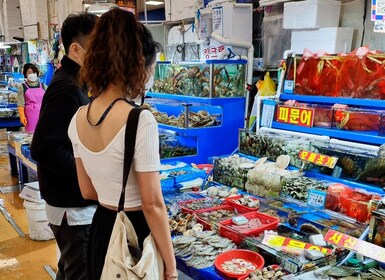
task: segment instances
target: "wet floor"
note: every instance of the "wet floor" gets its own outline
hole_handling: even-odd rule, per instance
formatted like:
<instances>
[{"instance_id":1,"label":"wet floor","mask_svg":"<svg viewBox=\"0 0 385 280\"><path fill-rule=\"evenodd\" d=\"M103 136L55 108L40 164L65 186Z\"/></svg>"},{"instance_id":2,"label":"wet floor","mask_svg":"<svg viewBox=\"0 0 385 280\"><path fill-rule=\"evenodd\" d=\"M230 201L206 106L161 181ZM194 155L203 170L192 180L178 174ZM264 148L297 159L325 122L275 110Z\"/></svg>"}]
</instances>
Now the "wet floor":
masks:
<instances>
[{"instance_id":1,"label":"wet floor","mask_svg":"<svg viewBox=\"0 0 385 280\"><path fill-rule=\"evenodd\" d=\"M6 141L0 141L0 203L3 199L3 205L6 211L10 214L12 218L26 236L22 238L1 212L0 215L0 280L17 279L40 279L38 280L52 279L43 267L47 264L56 270L56 245L54 240L48 241L34 241L29 238L28 233L28 223L25 210L23 207L23 200L19 198L18 185L18 178L10 175L10 170L9 159L7 150Z\"/></svg>"}]
</instances>

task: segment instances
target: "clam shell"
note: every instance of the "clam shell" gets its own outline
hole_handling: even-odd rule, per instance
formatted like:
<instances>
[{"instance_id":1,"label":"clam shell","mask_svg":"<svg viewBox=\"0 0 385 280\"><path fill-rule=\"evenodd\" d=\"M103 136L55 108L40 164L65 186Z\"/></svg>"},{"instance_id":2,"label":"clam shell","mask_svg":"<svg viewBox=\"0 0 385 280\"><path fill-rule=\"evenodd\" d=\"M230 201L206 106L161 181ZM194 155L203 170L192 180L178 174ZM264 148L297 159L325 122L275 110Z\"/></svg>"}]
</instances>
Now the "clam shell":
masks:
<instances>
[{"instance_id":1,"label":"clam shell","mask_svg":"<svg viewBox=\"0 0 385 280\"><path fill-rule=\"evenodd\" d=\"M281 169L285 169L289 166L290 160L290 156L286 155L281 155L277 158L276 162L276 166Z\"/></svg>"}]
</instances>

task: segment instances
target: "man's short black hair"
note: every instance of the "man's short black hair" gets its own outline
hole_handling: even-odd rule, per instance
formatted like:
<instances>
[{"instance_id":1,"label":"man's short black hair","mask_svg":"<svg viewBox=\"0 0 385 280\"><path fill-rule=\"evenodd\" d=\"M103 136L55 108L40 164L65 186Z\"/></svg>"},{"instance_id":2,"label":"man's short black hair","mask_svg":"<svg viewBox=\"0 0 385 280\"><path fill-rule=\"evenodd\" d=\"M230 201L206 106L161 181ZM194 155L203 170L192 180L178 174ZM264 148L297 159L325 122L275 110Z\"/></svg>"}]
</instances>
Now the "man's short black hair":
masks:
<instances>
[{"instance_id":1,"label":"man's short black hair","mask_svg":"<svg viewBox=\"0 0 385 280\"><path fill-rule=\"evenodd\" d=\"M88 13L83 13L79 14L72 14L67 17L63 23L61 30L61 34L62 42L64 46L66 54L68 54L70 45L75 42L78 42L83 48L85 41L85 37L89 35L92 31L96 21L98 17L96 15Z\"/></svg>"}]
</instances>

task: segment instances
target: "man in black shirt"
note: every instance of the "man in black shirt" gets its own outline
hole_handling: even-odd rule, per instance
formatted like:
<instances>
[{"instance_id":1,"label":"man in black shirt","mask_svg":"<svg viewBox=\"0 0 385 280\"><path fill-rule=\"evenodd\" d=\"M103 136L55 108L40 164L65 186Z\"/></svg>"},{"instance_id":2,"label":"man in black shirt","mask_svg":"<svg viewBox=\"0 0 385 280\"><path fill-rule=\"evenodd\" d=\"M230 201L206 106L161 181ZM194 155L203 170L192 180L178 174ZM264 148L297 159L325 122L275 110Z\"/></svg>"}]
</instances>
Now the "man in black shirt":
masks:
<instances>
[{"instance_id":1,"label":"man in black shirt","mask_svg":"<svg viewBox=\"0 0 385 280\"><path fill-rule=\"evenodd\" d=\"M77 76L84 59L87 39L95 24L97 17L91 14L81 14L79 15L70 15L63 23L61 35L66 54L61 61L61 67L55 74L45 94L43 99L38 123L35 130L31 146L31 157L36 161L40 188L42 195L46 202L46 211L48 220L57 242L61 254L58 264L57 280L78 280L85 279L86 257L89 229L95 209L96 201L88 201L83 199L79 188L72 146L67 132L71 119L80 106L88 104L89 100L87 93L78 85Z\"/></svg>"}]
</instances>

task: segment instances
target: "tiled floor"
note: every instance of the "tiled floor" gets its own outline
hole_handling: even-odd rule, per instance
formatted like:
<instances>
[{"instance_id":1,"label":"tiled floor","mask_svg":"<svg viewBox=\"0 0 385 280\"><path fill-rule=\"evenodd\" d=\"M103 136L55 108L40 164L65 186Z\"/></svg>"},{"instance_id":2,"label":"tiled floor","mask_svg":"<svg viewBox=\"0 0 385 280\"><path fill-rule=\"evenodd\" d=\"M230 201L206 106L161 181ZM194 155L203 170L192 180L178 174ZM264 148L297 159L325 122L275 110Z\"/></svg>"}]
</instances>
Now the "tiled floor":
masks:
<instances>
[{"instance_id":1,"label":"tiled floor","mask_svg":"<svg viewBox=\"0 0 385 280\"><path fill-rule=\"evenodd\" d=\"M48 241L34 241L29 238L28 233L28 223L25 210L23 207L23 200L19 198L18 191L7 193L11 189L9 186L18 186L18 179L10 175L10 170L7 150L5 141L0 141L0 203L3 199L3 206L9 213L16 223L26 235L23 239L17 232L0 211L0 280L22 279L35 280L47 280L52 279L43 267L48 265L55 270L57 257L56 252L56 244L54 240ZM186 280L192 279L181 272L179 279Z\"/></svg>"}]
</instances>

